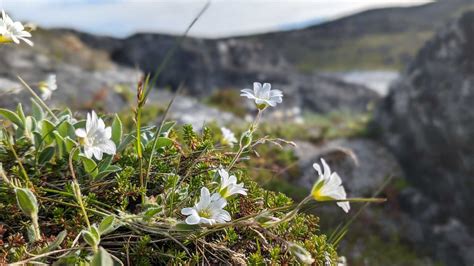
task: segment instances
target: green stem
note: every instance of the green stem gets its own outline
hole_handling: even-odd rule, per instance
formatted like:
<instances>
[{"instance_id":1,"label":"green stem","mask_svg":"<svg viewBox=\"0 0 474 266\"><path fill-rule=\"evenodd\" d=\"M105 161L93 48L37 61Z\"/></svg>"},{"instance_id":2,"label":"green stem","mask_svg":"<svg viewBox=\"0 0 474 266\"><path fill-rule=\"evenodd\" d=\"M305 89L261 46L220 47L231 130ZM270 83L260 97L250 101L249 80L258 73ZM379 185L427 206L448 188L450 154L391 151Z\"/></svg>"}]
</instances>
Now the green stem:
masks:
<instances>
[{"instance_id":1,"label":"green stem","mask_svg":"<svg viewBox=\"0 0 474 266\"><path fill-rule=\"evenodd\" d=\"M35 214L31 216L31 217L33 228L34 233L36 241L37 240L41 240L41 235L40 228L38 222L38 218L37 214Z\"/></svg>"},{"instance_id":2,"label":"green stem","mask_svg":"<svg viewBox=\"0 0 474 266\"><path fill-rule=\"evenodd\" d=\"M33 186L25 169L22 163L13 146L10 140L9 136L6 137L7 141L6 141L16 160L20 168L22 174L28 186Z\"/></svg>"},{"instance_id":3,"label":"green stem","mask_svg":"<svg viewBox=\"0 0 474 266\"><path fill-rule=\"evenodd\" d=\"M20 76L17 76L17 77L24 86L32 95L45 110L57 121L58 119L51 110L44 102L34 91Z\"/></svg>"},{"instance_id":4,"label":"green stem","mask_svg":"<svg viewBox=\"0 0 474 266\"><path fill-rule=\"evenodd\" d=\"M73 156L75 153L77 149L77 147L76 147L71 150L71 151L69 155L69 166L73 180L73 186L76 186L75 191L77 191L76 199L81 209L86 223L89 230L90 231L91 230L91 226L88 215L83 202L82 198L82 194L80 190L80 187L75 174L73 164Z\"/></svg>"},{"instance_id":5,"label":"green stem","mask_svg":"<svg viewBox=\"0 0 474 266\"><path fill-rule=\"evenodd\" d=\"M258 112L254 120L250 126L249 129L250 135L252 136L254 132L255 132L257 128L262 115L263 111L262 109L258 109ZM245 147L241 145L238 151L232 160L227 169L227 171L230 171L233 167L237 161L240 157L246 147Z\"/></svg>"}]
</instances>

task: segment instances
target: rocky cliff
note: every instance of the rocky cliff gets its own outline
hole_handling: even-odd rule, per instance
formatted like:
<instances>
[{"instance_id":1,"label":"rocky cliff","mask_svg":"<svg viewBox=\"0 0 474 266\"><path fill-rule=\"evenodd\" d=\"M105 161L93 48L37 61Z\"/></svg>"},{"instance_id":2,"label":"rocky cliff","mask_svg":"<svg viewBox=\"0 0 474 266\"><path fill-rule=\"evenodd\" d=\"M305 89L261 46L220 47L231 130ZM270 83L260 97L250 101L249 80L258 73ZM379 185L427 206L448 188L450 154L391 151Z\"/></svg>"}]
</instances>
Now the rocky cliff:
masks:
<instances>
[{"instance_id":1,"label":"rocky cliff","mask_svg":"<svg viewBox=\"0 0 474 266\"><path fill-rule=\"evenodd\" d=\"M474 102L474 12L468 12L456 21L437 33L435 37L426 44L396 84L392 86L389 96L381 104L376 117L377 123L381 130L381 139L398 157L404 169L408 181L418 192L412 189L406 195L404 206L420 225L422 235L415 241L435 241L435 244L426 242L431 248L436 257L453 265L466 265L474 263L473 215L474 205L472 198L474 187L474 110L471 106Z\"/></svg>"}]
</instances>

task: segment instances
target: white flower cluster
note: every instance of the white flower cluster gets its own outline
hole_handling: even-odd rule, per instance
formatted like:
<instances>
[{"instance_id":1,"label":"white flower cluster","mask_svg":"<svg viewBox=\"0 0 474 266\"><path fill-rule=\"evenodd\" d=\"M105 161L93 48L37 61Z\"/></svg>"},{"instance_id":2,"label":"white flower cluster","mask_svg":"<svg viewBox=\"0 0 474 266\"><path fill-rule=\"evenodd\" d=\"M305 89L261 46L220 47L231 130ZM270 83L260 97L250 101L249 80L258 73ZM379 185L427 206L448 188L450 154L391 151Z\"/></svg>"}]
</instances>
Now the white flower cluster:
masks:
<instances>
[{"instance_id":1,"label":"white flower cluster","mask_svg":"<svg viewBox=\"0 0 474 266\"><path fill-rule=\"evenodd\" d=\"M237 178L233 175L229 176L229 173L223 169L219 169L218 172L221 178L220 186L217 191L211 195L207 187L201 188L200 200L192 207L183 208L181 211L182 214L188 216L185 221L186 223L191 225L200 224L205 224L212 225L218 223L225 223L231 221L231 216L224 208L227 204L227 198L228 198L236 194L247 195L247 189L244 188L242 183L237 184Z\"/></svg>"},{"instance_id":2,"label":"white flower cluster","mask_svg":"<svg viewBox=\"0 0 474 266\"><path fill-rule=\"evenodd\" d=\"M33 47L33 42L26 38L31 37L31 33L25 30L25 28L21 22L14 22L2 9L2 18L0 18L0 43L5 42L3 43L13 42L19 44L21 40Z\"/></svg>"}]
</instances>

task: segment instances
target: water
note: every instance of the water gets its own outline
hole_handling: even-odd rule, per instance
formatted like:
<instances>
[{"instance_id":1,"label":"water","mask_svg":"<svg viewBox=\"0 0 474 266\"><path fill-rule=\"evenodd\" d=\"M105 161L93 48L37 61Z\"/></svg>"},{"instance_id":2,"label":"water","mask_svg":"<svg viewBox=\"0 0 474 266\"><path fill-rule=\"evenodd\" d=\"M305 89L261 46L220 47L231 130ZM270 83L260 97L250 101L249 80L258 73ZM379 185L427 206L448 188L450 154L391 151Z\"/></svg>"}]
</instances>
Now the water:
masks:
<instances>
[{"instance_id":1,"label":"water","mask_svg":"<svg viewBox=\"0 0 474 266\"><path fill-rule=\"evenodd\" d=\"M331 73L328 73L329 75L337 77L347 82L352 83L363 85L373 90L383 96L387 95L390 85L393 81L399 77L399 72L395 71L385 71L381 70L373 71L363 71L355 70L354 71Z\"/></svg>"}]
</instances>

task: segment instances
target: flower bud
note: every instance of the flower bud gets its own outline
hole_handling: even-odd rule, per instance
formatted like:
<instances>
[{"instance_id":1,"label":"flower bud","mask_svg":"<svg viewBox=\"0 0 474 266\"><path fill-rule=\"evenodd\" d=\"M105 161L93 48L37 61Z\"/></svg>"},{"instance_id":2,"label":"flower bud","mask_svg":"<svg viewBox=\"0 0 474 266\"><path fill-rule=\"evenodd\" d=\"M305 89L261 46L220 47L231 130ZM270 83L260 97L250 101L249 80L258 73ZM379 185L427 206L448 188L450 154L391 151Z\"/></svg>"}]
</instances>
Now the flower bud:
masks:
<instances>
[{"instance_id":1,"label":"flower bud","mask_svg":"<svg viewBox=\"0 0 474 266\"><path fill-rule=\"evenodd\" d=\"M83 230L82 233L83 238L85 242L95 250L96 250L100 242L100 234L98 229L94 226L90 227L90 230Z\"/></svg>"},{"instance_id":2,"label":"flower bud","mask_svg":"<svg viewBox=\"0 0 474 266\"><path fill-rule=\"evenodd\" d=\"M17 204L24 214L30 217L37 217L38 211L38 205L37 200L35 196L29 189L23 188L15 188L15 192L16 196Z\"/></svg>"},{"instance_id":3,"label":"flower bud","mask_svg":"<svg viewBox=\"0 0 474 266\"><path fill-rule=\"evenodd\" d=\"M244 149L248 147L249 147L252 141L252 133L251 131L247 131L243 133L240 139L240 146L243 150Z\"/></svg>"}]
</instances>

